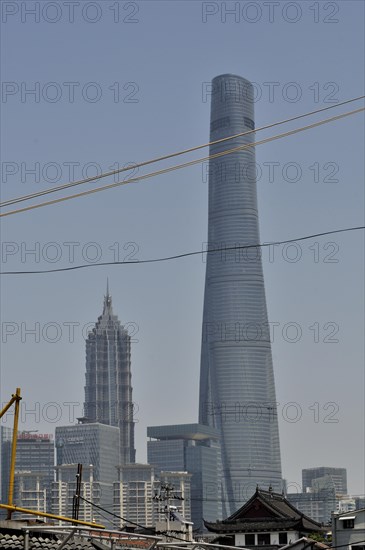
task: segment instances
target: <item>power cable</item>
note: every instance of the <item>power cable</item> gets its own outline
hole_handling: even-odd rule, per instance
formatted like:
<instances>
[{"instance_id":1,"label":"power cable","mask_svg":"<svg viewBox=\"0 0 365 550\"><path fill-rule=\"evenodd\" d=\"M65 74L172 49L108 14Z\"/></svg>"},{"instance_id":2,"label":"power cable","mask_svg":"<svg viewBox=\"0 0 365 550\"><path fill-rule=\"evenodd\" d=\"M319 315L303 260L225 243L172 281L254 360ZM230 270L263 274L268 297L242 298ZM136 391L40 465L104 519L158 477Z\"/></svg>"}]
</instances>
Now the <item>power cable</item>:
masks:
<instances>
[{"instance_id":1,"label":"power cable","mask_svg":"<svg viewBox=\"0 0 365 550\"><path fill-rule=\"evenodd\" d=\"M32 205L0 214L0 217L3 217L31 210L38 208L55 204L113 188L142 180L201 163L208 160L225 156L232 153L240 151L292 135L310 129L365 111L365 108L360 108L355 110L322 120L312 124L266 138L260 141L255 142L236 147L229 150L224 151L177 165L139 176L139 177L117 182L93 189L44 202Z\"/></svg>"},{"instance_id":2,"label":"power cable","mask_svg":"<svg viewBox=\"0 0 365 550\"><path fill-rule=\"evenodd\" d=\"M207 143L159 157L154 158L144 162L135 164L129 167L125 167L73 182L72 182L27 195L8 200L0 203L0 207L8 206L34 198L66 189L72 187L98 180L107 177L149 165L158 162L186 154L213 145L231 140L254 133L268 129L309 116L350 103L364 99L365 96L360 96L342 102L286 119L254 129L216 140Z\"/></svg>"},{"instance_id":3,"label":"power cable","mask_svg":"<svg viewBox=\"0 0 365 550\"><path fill-rule=\"evenodd\" d=\"M100 506L95 504L80 496L81 499L93 506L104 511L104 512L133 525L145 530L153 531L153 528L146 527L142 525L132 521L126 519ZM189 542L179 537L177 537L168 533L167 531L162 531L161 533L166 535L172 538L186 542ZM331 550L334 550L338 548L343 548L348 546L348 544L341 544L343 545L330 546ZM365 539L360 541L356 541L356 545L365 543ZM199 544L196 541L195 544ZM317 542L319 541L314 541Z\"/></svg>"},{"instance_id":4,"label":"power cable","mask_svg":"<svg viewBox=\"0 0 365 550\"><path fill-rule=\"evenodd\" d=\"M31 271L10 271L0 272L0 275L21 275L40 274L60 272L70 271L101 266L118 265L141 264L164 262L197 255L206 254L211 254L224 251L257 248L255 249L297 242L324 236L329 235L353 231L364 230L365 226L357 226L318 233L292 239L264 243L252 245L237 245L230 247L221 247L217 248L191 252L165 257L151 259L110 262L105 262L90 264L83 264L75 266L45 270Z\"/></svg>"},{"instance_id":5,"label":"power cable","mask_svg":"<svg viewBox=\"0 0 365 550\"><path fill-rule=\"evenodd\" d=\"M81 499L87 503L100 510L110 515L127 523L129 523L143 529L145 529L152 532L154 528L147 527L137 523L129 520L118 515L113 512L112 512L101 506L96 504L91 501L80 496L80 500Z\"/></svg>"},{"instance_id":6,"label":"power cable","mask_svg":"<svg viewBox=\"0 0 365 550\"><path fill-rule=\"evenodd\" d=\"M153 534L157 534L156 533L155 529L151 527L147 527L122 517L112 512L80 496L80 498L89 504L105 512L106 513L111 515L116 518L120 519L125 522L136 526L144 530L150 531L152 535ZM177 537L168 533L167 531L161 531L161 534L164 534L171 538L172 538L186 542L186 540L181 538L182 537Z\"/></svg>"}]
</instances>

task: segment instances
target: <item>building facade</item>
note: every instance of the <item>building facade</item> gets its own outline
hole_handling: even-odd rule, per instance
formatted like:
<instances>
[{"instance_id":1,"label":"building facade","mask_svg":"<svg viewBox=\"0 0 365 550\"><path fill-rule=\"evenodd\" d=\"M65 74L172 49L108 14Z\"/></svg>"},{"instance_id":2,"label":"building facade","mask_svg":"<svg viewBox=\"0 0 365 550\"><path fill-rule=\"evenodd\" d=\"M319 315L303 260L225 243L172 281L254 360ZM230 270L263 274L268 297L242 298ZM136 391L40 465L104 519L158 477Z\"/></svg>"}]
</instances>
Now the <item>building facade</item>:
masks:
<instances>
[{"instance_id":1,"label":"building facade","mask_svg":"<svg viewBox=\"0 0 365 550\"><path fill-rule=\"evenodd\" d=\"M9 483L10 454L10 448L8 442L11 442L12 436L12 429L4 426L0 426L0 490L1 502L7 502ZM0 510L0 518L5 514L3 510Z\"/></svg>"},{"instance_id":2,"label":"building facade","mask_svg":"<svg viewBox=\"0 0 365 550\"><path fill-rule=\"evenodd\" d=\"M161 514L165 515L164 509L174 509L176 519L182 523L191 522L191 481L192 475L185 471L161 471L156 477L154 487L154 494L161 499L155 501L156 506L154 510L155 526L160 522ZM169 497L166 489L168 486L171 491Z\"/></svg>"},{"instance_id":3,"label":"building facade","mask_svg":"<svg viewBox=\"0 0 365 550\"><path fill-rule=\"evenodd\" d=\"M130 525L137 524L148 527L154 526L153 509L154 469L151 465L134 463L134 464L125 465L118 467L118 480L114 484L114 513L121 517L119 527L123 528ZM133 523L129 524L124 518Z\"/></svg>"},{"instance_id":4,"label":"building facade","mask_svg":"<svg viewBox=\"0 0 365 550\"><path fill-rule=\"evenodd\" d=\"M76 478L77 464L82 464L84 472L88 472L87 468L92 466L92 479L90 478L91 474L87 473L88 477L85 481L84 490L94 499L93 503L110 509L113 502L113 483L117 478L117 467L119 463L119 428L98 423L91 424L87 423L72 426L56 427L57 475L58 488L53 485L53 505L57 504L56 512L60 508L55 497L55 491L59 491L58 496L63 492L67 496L63 509L69 501L69 495L73 494ZM84 506L84 514L87 518L92 512ZM96 509L92 513L96 516Z\"/></svg>"},{"instance_id":5,"label":"building facade","mask_svg":"<svg viewBox=\"0 0 365 550\"><path fill-rule=\"evenodd\" d=\"M239 133L245 134L210 146L210 156L235 148L243 148L230 154L209 160L208 252L207 256L202 334L200 385L199 423L217 428L220 432L222 455L222 497L225 515L231 513L250 497L257 484L282 489L281 461L272 356L260 249L254 246L260 242L255 170L254 127L254 91L250 82L238 76L227 74L214 78L212 84L210 141L217 141Z\"/></svg>"},{"instance_id":6,"label":"building facade","mask_svg":"<svg viewBox=\"0 0 365 550\"><path fill-rule=\"evenodd\" d=\"M321 466L323 467L306 468L302 470L302 488L303 492L314 485L316 481L323 485L324 480L318 478L326 478L327 483L331 488L334 484L335 490L337 495L347 495L347 472L346 468L330 467Z\"/></svg>"},{"instance_id":7,"label":"building facade","mask_svg":"<svg viewBox=\"0 0 365 550\"><path fill-rule=\"evenodd\" d=\"M49 510L50 500L50 488L54 478L55 446L52 434L40 434L36 431L18 431L16 456L13 501L20 506L19 501L23 507L31 509L44 511L46 507ZM10 471L12 436L12 430L7 429L3 433L1 445L2 495L2 501L6 503L7 499Z\"/></svg>"},{"instance_id":8,"label":"building facade","mask_svg":"<svg viewBox=\"0 0 365 550\"><path fill-rule=\"evenodd\" d=\"M336 495L334 488L323 488L323 489L307 491L306 493L288 493L287 498L290 503L307 516L319 523L322 523L327 526L331 521L331 514L335 511L337 506Z\"/></svg>"},{"instance_id":9,"label":"building facade","mask_svg":"<svg viewBox=\"0 0 365 550\"><path fill-rule=\"evenodd\" d=\"M52 483L48 484L45 481L45 474L43 473L20 471L16 471L14 479L14 491L13 502L19 507L31 510L37 510L41 512L50 512L51 489ZM15 519L29 519L29 514L23 513L16 513L11 516Z\"/></svg>"},{"instance_id":10,"label":"building facade","mask_svg":"<svg viewBox=\"0 0 365 550\"><path fill-rule=\"evenodd\" d=\"M76 482L76 476L78 469L78 464L69 464L65 465L56 466L56 480L52 483L51 492L51 499L52 513L58 515L66 517L72 517L75 496L77 491ZM80 495L78 519L88 522L95 522L105 524L105 516L100 515L99 510L91 504L103 505L102 493L105 488L110 496L110 488L109 484L104 484L94 480L94 469L91 464L90 466L84 466L82 470L82 480L80 486Z\"/></svg>"},{"instance_id":11,"label":"building facade","mask_svg":"<svg viewBox=\"0 0 365 550\"><path fill-rule=\"evenodd\" d=\"M332 518L332 536L333 538L332 543L333 547L342 547L348 550L365 550L365 508L362 509L343 514L334 514Z\"/></svg>"},{"instance_id":12,"label":"building facade","mask_svg":"<svg viewBox=\"0 0 365 550\"><path fill-rule=\"evenodd\" d=\"M194 524L194 531L203 530L203 518L212 521L222 518L222 511L221 500L217 498L221 485L221 453L219 441L219 432L213 428L197 424L185 424L183 425L158 426L146 428L149 439L147 443L147 450L148 462L155 467L157 471L166 470L188 471L191 475L191 518Z\"/></svg>"},{"instance_id":13,"label":"building facade","mask_svg":"<svg viewBox=\"0 0 365 550\"><path fill-rule=\"evenodd\" d=\"M131 339L127 331L121 324L117 316L113 313L111 297L107 286L107 292L104 298L103 312L93 329L89 334L86 343L86 375L84 413L86 422L97 422L118 427L120 431L120 464L135 463L134 424L134 420L131 379Z\"/></svg>"},{"instance_id":14,"label":"building facade","mask_svg":"<svg viewBox=\"0 0 365 550\"><path fill-rule=\"evenodd\" d=\"M57 466L68 464L76 464L81 463L83 467L93 465L93 478L98 481L112 484L117 478L117 472L116 468L119 464L119 428L98 423L90 424L87 423L68 426L64 426L56 427L55 433L57 457Z\"/></svg>"}]
</instances>

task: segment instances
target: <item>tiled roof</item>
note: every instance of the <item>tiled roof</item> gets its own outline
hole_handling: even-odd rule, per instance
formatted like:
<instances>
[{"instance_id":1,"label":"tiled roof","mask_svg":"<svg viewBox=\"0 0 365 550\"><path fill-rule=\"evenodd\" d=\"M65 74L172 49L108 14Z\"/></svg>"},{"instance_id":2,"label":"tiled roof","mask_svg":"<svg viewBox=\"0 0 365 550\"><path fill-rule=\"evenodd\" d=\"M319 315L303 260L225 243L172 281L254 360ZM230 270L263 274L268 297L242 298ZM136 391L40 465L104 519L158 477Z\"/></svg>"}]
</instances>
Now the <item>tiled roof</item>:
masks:
<instances>
[{"instance_id":1,"label":"tiled roof","mask_svg":"<svg viewBox=\"0 0 365 550\"><path fill-rule=\"evenodd\" d=\"M204 521L208 530L219 533L238 532L250 532L284 530L296 530L302 532L322 531L322 525L302 513L297 509L287 500L283 494L275 493L272 490L264 491L257 488L255 494L237 511L225 520L214 523Z\"/></svg>"},{"instance_id":2,"label":"tiled roof","mask_svg":"<svg viewBox=\"0 0 365 550\"><path fill-rule=\"evenodd\" d=\"M259 489L257 489L254 495L237 511L224 521L230 521L245 517L246 512L250 509L254 501L258 501L262 503L266 509L272 512L276 517L289 518L299 518L302 516L301 512L294 507L284 496L283 494L275 493L272 491L266 491Z\"/></svg>"},{"instance_id":3,"label":"tiled roof","mask_svg":"<svg viewBox=\"0 0 365 550\"><path fill-rule=\"evenodd\" d=\"M223 532L254 532L282 530L294 529L299 521L295 520L288 520L283 519L278 521L274 520L272 521L261 520L263 521L258 520L230 522L225 521L217 523L205 522L205 524L209 530Z\"/></svg>"},{"instance_id":4,"label":"tiled roof","mask_svg":"<svg viewBox=\"0 0 365 550\"><path fill-rule=\"evenodd\" d=\"M0 531L0 549L7 549L12 550L19 549L24 550L24 534L11 534L11 531L5 532ZM29 550L41 549L48 550L57 550L60 544L61 540L58 539L39 536L29 536ZM87 540L87 539L75 536L64 546L64 550L84 550L107 549L107 547L96 541L92 542Z\"/></svg>"}]
</instances>

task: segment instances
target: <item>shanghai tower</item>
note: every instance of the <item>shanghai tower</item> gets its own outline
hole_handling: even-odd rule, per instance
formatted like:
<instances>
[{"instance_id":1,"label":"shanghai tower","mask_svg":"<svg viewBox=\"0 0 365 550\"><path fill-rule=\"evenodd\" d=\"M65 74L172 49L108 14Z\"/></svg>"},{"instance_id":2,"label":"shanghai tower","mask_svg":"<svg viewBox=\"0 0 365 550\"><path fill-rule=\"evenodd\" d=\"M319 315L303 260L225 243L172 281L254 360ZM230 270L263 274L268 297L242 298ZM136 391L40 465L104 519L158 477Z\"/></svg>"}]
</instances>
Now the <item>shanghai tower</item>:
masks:
<instances>
[{"instance_id":1,"label":"shanghai tower","mask_svg":"<svg viewBox=\"0 0 365 550\"><path fill-rule=\"evenodd\" d=\"M254 142L254 92L252 84L244 78L225 73L213 79L211 91L211 111L210 142L241 133L247 134L209 146L211 156L237 147L242 149L209 161L208 253L207 257L203 316L199 408L199 422L217 428L220 433L222 458L222 497L224 514L230 515L252 496L257 485L265 489L282 490L282 482L279 435L270 337L260 248L254 246L260 243L256 185L255 147L242 147Z\"/></svg>"},{"instance_id":2,"label":"shanghai tower","mask_svg":"<svg viewBox=\"0 0 365 550\"><path fill-rule=\"evenodd\" d=\"M111 296L107 284L107 290L104 300L103 312L86 340L86 370L85 401L84 406L85 416L82 420L87 423L99 423L119 427L120 433L120 464L135 463L134 432L134 422L131 377L131 338L126 328L122 326L117 316L113 313Z\"/></svg>"}]
</instances>

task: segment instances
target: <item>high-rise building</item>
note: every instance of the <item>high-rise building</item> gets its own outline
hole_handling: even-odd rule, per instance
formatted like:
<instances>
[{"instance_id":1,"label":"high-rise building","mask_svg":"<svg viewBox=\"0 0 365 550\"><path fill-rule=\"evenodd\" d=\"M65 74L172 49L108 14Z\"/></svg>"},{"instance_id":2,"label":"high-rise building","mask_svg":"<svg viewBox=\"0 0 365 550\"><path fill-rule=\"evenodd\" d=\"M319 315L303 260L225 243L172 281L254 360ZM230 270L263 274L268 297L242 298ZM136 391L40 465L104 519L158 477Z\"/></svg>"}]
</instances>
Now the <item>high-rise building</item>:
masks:
<instances>
[{"instance_id":1,"label":"high-rise building","mask_svg":"<svg viewBox=\"0 0 365 550\"><path fill-rule=\"evenodd\" d=\"M23 431L18 433L16 454L15 473L14 502L18 504L21 502L23 507L31 509L40 509L36 506L41 505L42 512L50 503L50 486L54 479L54 442L52 434L40 434L35 431ZM6 503L8 492L8 488L10 472L10 468L12 439L12 430L5 430L3 434L1 445L2 471L2 501Z\"/></svg>"},{"instance_id":2,"label":"high-rise building","mask_svg":"<svg viewBox=\"0 0 365 550\"><path fill-rule=\"evenodd\" d=\"M152 527L154 523L153 512L154 501L152 500L154 483L154 469L152 465L135 463L118 467L118 480L114 484L114 513L119 517L128 519L132 525L137 524L148 527ZM127 522L121 518L119 527L124 527Z\"/></svg>"},{"instance_id":3,"label":"high-rise building","mask_svg":"<svg viewBox=\"0 0 365 550\"><path fill-rule=\"evenodd\" d=\"M173 496L171 499L171 504L179 504L176 511L179 513L180 517L189 522L191 521L191 474L185 471L161 471L158 476L159 478L155 483L155 491L158 492L162 488L168 486L173 490ZM168 501L164 500L159 504L163 503L162 506L157 505L160 509L165 507Z\"/></svg>"},{"instance_id":4,"label":"high-rise building","mask_svg":"<svg viewBox=\"0 0 365 550\"><path fill-rule=\"evenodd\" d=\"M8 475L9 477L10 457L10 444L12 437L12 429L4 426L0 426L0 492L1 502L6 502L8 493L9 482ZM3 513L0 509L0 518Z\"/></svg>"},{"instance_id":5,"label":"high-rise building","mask_svg":"<svg viewBox=\"0 0 365 550\"><path fill-rule=\"evenodd\" d=\"M82 480L80 484L79 494L80 494L78 519L89 522L97 522L105 525L105 515L101 514L97 506L101 506L104 504L102 495L106 487L108 494L110 498L110 485L101 483L94 480L94 467L91 465L83 466L82 473ZM58 515L66 517L72 517L75 496L77 493L77 480L76 475L78 471L78 464L65 464L56 467L56 480L52 484L51 495L52 513Z\"/></svg>"},{"instance_id":6,"label":"high-rise building","mask_svg":"<svg viewBox=\"0 0 365 550\"><path fill-rule=\"evenodd\" d=\"M324 466L320 467L316 467L304 469L302 471L302 491L306 493L306 490L321 481L323 486L323 480L319 478L326 478L328 487L332 487L334 484L335 491L337 495L347 495L347 472L346 468L332 467L327 467Z\"/></svg>"},{"instance_id":7,"label":"high-rise building","mask_svg":"<svg viewBox=\"0 0 365 550\"><path fill-rule=\"evenodd\" d=\"M165 522L167 511L171 510L175 511L180 519L182 518L189 523L191 515L191 474L185 471L163 471L148 464L135 464L123 465L118 468L119 479L114 484L114 513L121 519L118 527L123 528L135 525L142 527L158 527L159 522ZM169 530L165 526L164 530Z\"/></svg>"},{"instance_id":8,"label":"high-rise building","mask_svg":"<svg viewBox=\"0 0 365 550\"><path fill-rule=\"evenodd\" d=\"M254 143L254 92L252 84L239 76L224 74L213 79L212 86L210 140L214 141L238 134L246 134L210 146L210 156L232 149L241 149L209 161L208 252L207 257L202 335L200 386L199 423L218 428L220 433L222 454L222 496L225 516L233 513L250 497L257 485L266 490L271 485L274 490L282 491L280 447L270 337L260 248L255 246L260 242L256 184L256 168Z\"/></svg>"},{"instance_id":9,"label":"high-rise building","mask_svg":"<svg viewBox=\"0 0 365 550\"><path fill-rule=\"evenodd\" d=\"M64 426L56 427L55 433L57 456L57 466L68 464L77 464L79 463L85 466L93 465L93 479L112 484L117 478L117 472L116 468L119 464L119 454L118 450L119 436L119 428L98 423L87 423L68 426Z\"/></svg>"},{"instance_id":10,"label":"high-rise building","mask_svg":"<svg viewBox=\"0 0 365 550\"><path fill-rule=\"evenodd\" d=\"M329 524L331 520L331 515L336 509L336 497L334 488L322 488L317 490L313 490L301 493L287 493L286 499L301 512L312 519L320 523Z\"/></svg>"},{"instance_id":11,"label":"high-rise building","mask_svg":"<svg viewBox=\"0 0 365 550\"><path fill-rule=\"evenodd\" d=\"M191 518L194 524L194 530L203 530L203 518L212 521L222 518L222 509L221 502L217 497L221 484L221 453L219 441L219 432L213 428L197 424L157 426L147 428L147 435L150 439L147 443L147 450L148 462L155 467L156 471L187 471L191 476Z\"/></svg>"},{"instance_id":12,"label":"high-rise building","mask_svg":"<svg viewBox=\"0 0 365 550\"><path fill-rule=\"evenodd\" d=\"M52 500L54 507L54 513L68 507L68 499L75 487L77 464L82 464L84 470L87 474L83 488L85 492L97 500L93 500L94 504L98 504L104 507L110 507L113 501L113 483L117 478L117 467L119 463L119 428L99 423L83 423L71 426L56 427L55 433L57 456L57 483L53 485L53 495ZM87 516L90 512L86 507L83 513ZM65 496L65 501L60 500L62 492Z\"/></svg>"},{"instance_id":13,"label":"high-rise building","mask_svg":"<svg viewBox=\"0 0 365 550\"><path fill-rule=\"evenodd\" d=\"M127 331L121 324L117 316L113 313L111 296L107 285L107 291L104 301L103 312L93 329L89 334L86 343L86 369L85 402L84 406L86 422L96 422L119 427L120 433L120 464L135 463L134 432L134 422L131 377L131 339Z\"/></svg>"},{"instance_id":14,"label":"high-rise building","mask_svg":"<svg viewBox=\"0 0 365 550\"><path fill-rule=\"evenodd\" d=\"M19 507L31 510L37 510L43 512L50 512L51 490L52 481L48 486L45 482L45 474L29 471L16 471L14 479L14 489L13 502ZM12 519L29 519L29 514L23 513L15 513Z\"/></svg>"}]
</instances>

